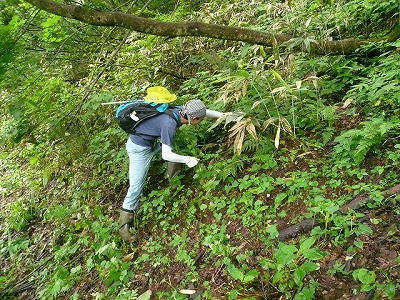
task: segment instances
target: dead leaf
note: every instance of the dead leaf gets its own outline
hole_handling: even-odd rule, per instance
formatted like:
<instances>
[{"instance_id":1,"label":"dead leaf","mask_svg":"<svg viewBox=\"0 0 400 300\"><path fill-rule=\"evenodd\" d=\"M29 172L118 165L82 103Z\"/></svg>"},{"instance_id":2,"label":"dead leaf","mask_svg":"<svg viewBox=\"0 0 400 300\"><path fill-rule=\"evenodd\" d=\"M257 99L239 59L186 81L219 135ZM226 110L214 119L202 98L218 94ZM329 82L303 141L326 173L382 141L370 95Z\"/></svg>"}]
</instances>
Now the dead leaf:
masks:
<instances>
[{"instance_id":1,"label":"dead leaf","mask_svg":"<svg viewBox=\"0 0 400 300\"><path fill-rule=\"evenodd\" d=\"M305 23L305 24L306 29L309 25L311 21L311 18L309 18Z\"/></svg>"},{"instance_id":2,"label":"dead leaf","mask_svg":"<svg viewBox=\"0 0 400 300\"><path fill-rule=\"evenodd\" d=\"M313 79L312 82L316 90L317 88L318 90L318 81L315 79Z\"/></svg>"},{"instance_id":3,"label":"dead leaf","mask_svg":"<svg viewBox=\"0 0 400 300\"><path fill-rule=\"evenodd\" d=\"M264 101L265 100L257 100L259 101L255 101L252 106L251 109L253 109L258 106L258 105Z\"/></svg>"},{"instance_id":4,"label":"dead leaf","mask_svg":"<svg viewBox=\"0 0 400 300\"><path fill-rule=\"evenodd\" d=\"M187 289L181 289L183 290L179 290L179 293L187 295L191 295L197 292L195 290Z\"/></svg>"},{"instance_id":5,"label":"dead leaf","mask_svg":"<svg viewBox=\"0 0 400 300\"><path fill-rule=\"evenodd\" d=\"M235 143L234 141L234 146L237 151L238 155L239 154L241 153L244 140L245 134L245 130L241 130L236 136Z\"/></svg>"},{"instance_id":6,"label":"dead leaf","mask_svg":"<svg viewBox=\"0 0 400 300\"><path fill-rule=\"evenodd\" d=\"M247 92L247 80L243 80L242 92L242 96L246 96Z\"/></svg>"},{"instance_id":7,"label":"dead leaf","mask_svg":"<svg viewBox=\"0 0 400 300\"><path fill-rule=\"evenodd\" d=\"M293 131L292 130L291 126L289 122L286 118L282 117L279 119L281 127L287 132L289 133Z\"/></svg>"},{"instance_id":8,"label":"dead leaf","mask_svg":"<svg viewBox=\"0 0 400 300\"><path fill-rule=\"evenodd\" d=\"M239 132L244 130L246 123L247 123L245 119L244 121L237 122L229 131L231 132L230 135L230 137L232 137L236 136Z\"/></svg>"},{"instance_id":9,"label":"dead leaf","mask_svg":"<svg viewBox=\"0 0 400 300\"><path fill-rule=\"evenodd\" d=\"M256 140L258 140L257 133L256 134L256 129L253 123L249 123L246 127L246 129L252 137Z\"/></svg>"},{"instance_id":10,"label":"dead leaf","mask_svg":"<svg viewBox=\"0 0 400 300\"><path fill-rule=\"evenodd\" d=\"M347 99L346 99L342 107L342 108L346 108L352 103L353 99L349 98Z\"/></svg>"},{"instance_id":11,"label":"dead leaf","mask_svg":"<svg viewBox=\"0 0 400 300\"><path fill-rule=\"evenodd\" d=\"M279 119L275 117L272 117L270 118L263 123L263 128L264 130L270 125L274 123L275 123L276 119L277 120Z\"/></svg>"},{"instance_id":12,"label":"dead leaf","mask_svg":"<svg viewBox=\"0 0 400 300\"><path fill-rule=\"evenodd\" d=\"M291 74L293 71L294 73L295 67L295 56L292 54L291 53L288 57L288 65L290 69Z\"/></svg>"},{"instance_id":13,"label":"dead leaf","mask_svg":"<svg viewBox=\"0 0 400 300\"><path fill-rule=\"evenodd\" d=\"M149 300L152 294L152 291L151 290L147 290L147 291L140 295L137 299L138 300Z\"/></svg>"},{"instance_id":14,"label":"dead leaf","mask_svg":"<svg viewBox=\"0 0 400 300\"><path fill-rule=\"evenodd\" d=\"M135 254L135 252L131 252L133 253L130 253L126 255L121 259L124 261L131 261L133 258Z\"/></svg>"},{"instance_id":15,"label":"dead leaf","mask_svg":"<svg viewBox=\"0 0 400 300\"><path fill-rule=\"evenodd\" d=\"M287 90L286 89L286 87L280 87L273 89L271 92L271 94L273 94Z\"/></svg>"},{"instance_id":16,"label":"dead leaf","mask_svg":"<svg viewBox=\"0 0 400 300\"><path fill-rule=\"evenodd\" d=\"M280 126L279 126L276 133L275 140L275 146L278 150L279 145L280 135L280 128L281 130Z\"/></svg>"}]
</instances>

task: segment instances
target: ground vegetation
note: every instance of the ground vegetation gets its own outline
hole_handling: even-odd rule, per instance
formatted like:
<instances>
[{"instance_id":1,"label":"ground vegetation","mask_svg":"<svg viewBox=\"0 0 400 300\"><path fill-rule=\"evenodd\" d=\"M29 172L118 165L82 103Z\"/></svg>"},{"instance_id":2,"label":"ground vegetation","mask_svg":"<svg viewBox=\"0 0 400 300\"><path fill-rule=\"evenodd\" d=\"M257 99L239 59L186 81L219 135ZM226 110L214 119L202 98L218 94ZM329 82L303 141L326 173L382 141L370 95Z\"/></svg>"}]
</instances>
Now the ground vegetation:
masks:
<instances>
[{"instance_id":1,"label":"ground vegetation","mask_svg":"<svg viewBox=\"0 0 400 300\"><path fill-rule=\"evenodd\" d=\"M378 299L398 299L400 287L399 223L400 157L400 58L397 34L399 18L397 2L364 0L336 1L195 1L79 1L88 10L129 14L160 22L197 22L236 27L292 37L283 43L262 44L207 36L160 36L113 26L96 26L49 13L29 4L49 2L12 0L0 3L0 230L0 299ZM171 183L167 181L165 164L159 156L153 164L132 231L139 240L134 246L123 242L117 234L118 210L126 193L128 164L125 148L127 136L114 121L115 106L101 103L127 100L145 93L147 87L161 84L178 95L177 105L193 98L201 98L210 109L232 112L217 120L206 120L197 128L188 126L181 128L175 145L179 152L201 158L199 165L184 172ZM318 53L312 49L317 41L338 41L348 39L366 41L347 53Z\"/></svg>"}]
</instances>

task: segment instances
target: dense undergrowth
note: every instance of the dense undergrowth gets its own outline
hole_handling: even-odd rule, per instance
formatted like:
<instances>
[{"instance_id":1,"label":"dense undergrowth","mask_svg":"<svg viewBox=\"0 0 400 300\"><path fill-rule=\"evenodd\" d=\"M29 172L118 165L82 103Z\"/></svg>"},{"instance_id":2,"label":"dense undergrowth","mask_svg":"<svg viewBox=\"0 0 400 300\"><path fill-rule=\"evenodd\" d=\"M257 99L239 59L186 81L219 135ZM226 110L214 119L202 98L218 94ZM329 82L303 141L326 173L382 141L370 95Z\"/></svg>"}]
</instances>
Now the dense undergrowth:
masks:
<instances>
[{"instance_id":1,"label":"dense undergrowth","mask_svg":"<svg viewBox=\"0 0 400 300\"><path fill-rule=\"evenodd\" d=\"M0 79L1 90L0 217L0 299L138 299L188 299L181 289L197 291L202 299L317 299L395 299L400 290L398 240L399 194L384 192L400 183L400 68L399 42L381 42L362 47L351 55L315 56L307 51L309 43L322 38L353 38L374 39L386 35L399 18L395 1L353 1L292 1L288 4L279 2L218 1L203 3L192 1L153 3L143 11L143 15L164 20L198 20L303 36L286 45L267 49L262 46L194 38L167 39L125 32L121 29L92 27L36 11L22 2L2 4ZM165 174L165 164L159 156L154 160L133 229L140 239L136 245L126 245L117 234L118 212L127 188L126 134L114 123L114 107L99 104L142 94L149 85L164 85L177 94L179 103L198 96L212 109L236 113L218 121L206 120L198 127L183 126L177 135L176 150L200 158L200 164L169 184ZM372 263L364 255L382 228L386 228L381 246L387 250L384 268ZM280 231L307 218L317 223L311 231L284 241L279 239ZM332 293L330 298L322 279L329 277L349 283L350 294ZM355 198L366 195L371 200L360 209L351 209L343 213L341 208ZM113 9L111 3L86 3L99 9ZM120 4L124 11L136 13L142 8L139 4L126 7ZM390 218L370 213L390 210ZM303 52L293 52L293 46L304 44ZM344 261L334 258L338 253L346 253Z\"/></svg>"}]
</instances>

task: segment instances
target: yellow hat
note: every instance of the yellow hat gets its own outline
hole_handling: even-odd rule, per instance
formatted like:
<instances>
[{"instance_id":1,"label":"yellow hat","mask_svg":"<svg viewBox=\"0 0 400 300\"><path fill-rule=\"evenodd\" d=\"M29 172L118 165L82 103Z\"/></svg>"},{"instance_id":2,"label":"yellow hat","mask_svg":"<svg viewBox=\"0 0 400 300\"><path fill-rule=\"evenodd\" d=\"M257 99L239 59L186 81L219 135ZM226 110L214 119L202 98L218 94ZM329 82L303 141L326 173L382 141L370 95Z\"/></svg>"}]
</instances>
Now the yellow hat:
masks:
<instances>
[{"instance_id":1,"label":"yellow hat","mask_svg":"<svg viewBox=\"0 0 400 300\"><path fill-rule=\"evenodd\" d=\"M147 89L147 95L143 98L147 101L158 103L169 103L174 101L178 98L175 94L171 94L166 88L159 86L155 86Z\"/></svg>"}]
</instances>

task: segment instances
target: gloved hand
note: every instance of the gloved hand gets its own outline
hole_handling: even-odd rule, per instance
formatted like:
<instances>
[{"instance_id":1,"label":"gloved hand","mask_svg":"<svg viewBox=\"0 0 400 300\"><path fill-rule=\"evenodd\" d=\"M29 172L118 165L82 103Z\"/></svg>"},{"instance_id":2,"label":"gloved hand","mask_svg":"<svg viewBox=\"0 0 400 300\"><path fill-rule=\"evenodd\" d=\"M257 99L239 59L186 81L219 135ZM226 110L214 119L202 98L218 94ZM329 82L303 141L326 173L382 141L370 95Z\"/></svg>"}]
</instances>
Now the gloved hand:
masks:
<instances>
[{"instance_id":1,"label":"gloved hand","mask_svg":"<svg viewBox=\"0 0 400 300\"><path fill-rule=\"evenodd\" d=\"M188 162L187 160L186 165L190 168L191 168L197 165L198 161L198 159L194 157L188 157Z\"/></svg>"}]
</instances>

